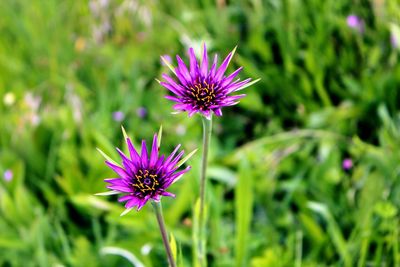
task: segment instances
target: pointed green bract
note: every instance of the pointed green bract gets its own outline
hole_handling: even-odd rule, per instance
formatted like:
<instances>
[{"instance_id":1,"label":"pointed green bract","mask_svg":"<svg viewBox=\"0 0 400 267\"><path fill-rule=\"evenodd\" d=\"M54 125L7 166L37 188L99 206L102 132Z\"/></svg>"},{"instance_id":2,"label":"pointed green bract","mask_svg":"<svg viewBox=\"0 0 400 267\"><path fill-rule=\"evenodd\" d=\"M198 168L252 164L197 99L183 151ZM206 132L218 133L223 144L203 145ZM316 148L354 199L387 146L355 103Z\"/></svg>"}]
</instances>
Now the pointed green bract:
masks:
<instances>
[{"instance_id":1,"label":"pointed green bract","mask_svg":"<svg viewBox=\"0 0 400 267\"><path fill-rule=\"evenodd\" d=\"M169 242L171 249L172 255L175 261L176 261L177 257L177 245L176 240L173 234L171 232L170 234L170 238Z\"/></svg>"},{"instance_id":2,"label":"pointed green bract","mask_svg":"<svg viewBox=\"0 0 400 267\"><path fill-rule=\"evenodd\" d=\"M176 167L180 167L182 165L188 160L196 153L198 149L196 149L191 152L185 157L177 163Z\"/></svg>"},{"instance_id":3,"label":"pointed green bract","mask_svg":"<svg viewBox=\"0 0 400 267\"><path fill-rule=\"evenodd\" d=\"M251 83L246 84L236 90L238 91L244 89L256 83L262 79L260 78L259 78L255 80L250 82Z\"/></svg>"},{"instance_id":4,"label":"pointed green bract","mask_svg":"<svg viewBox=\"0 0 400 267\"><path fill-rule=\"evenodd\" d=\"M124 140L127 140L129 138L124 127L121 125L122 133L123 131Z\"/></svg>"},{"instance_id":5,"label":"pointed green bract","mask_svg":"<svg viewBox=\"0 0 400 267\"><path fill-rule=\"evenodd\" d=\"M120 215L121 217L125 215L130 212L130 211L134 209L133 207L128 209L127 209L123 211Z\"/></svg>"},{"instance_id":6,"label":"pointed green bract","mask_svg":"<svg viewBox=\"0 0 400 267\"><path fill-rule=\"evenodd\" d=\"M176 75L174 68L168 61L169 60L166 60L162 55L161 58L164 64Z\"/></svg>"},{"instance_id":7,"label":"pointed green bract","mask_svg":"<svg viewBox=\"0 0 400 267\"><path fill-rule=\"evenodd\" d=\"M101 150L102 149L96 148L105 159L111 163L117 166L121 167L120 164L116 163L115 161L110 158L112 157L110 157Z\"/></svg>"},{"instance_id":8,"label":"pointed green bract","mask_svg":"<svg viewBox=\"0 0 400 267\"><path fill-rule=\"evenodd\" d=\"M157 139L157 144L159 148L161 146L162 132L163 129L161 124L158 134Z\"/></svg>"},{"instance_id":9,"label":"pointed green bract","mask_svg":"<svg viewBox=\"0 0 400 267\"><path fill-rule=\"evenodd\" d=\"M94 194L97 196L105 196L118 194L121 192L113 190L111 191L110 191L98 193Z\"/></svg>"}]
</instances>

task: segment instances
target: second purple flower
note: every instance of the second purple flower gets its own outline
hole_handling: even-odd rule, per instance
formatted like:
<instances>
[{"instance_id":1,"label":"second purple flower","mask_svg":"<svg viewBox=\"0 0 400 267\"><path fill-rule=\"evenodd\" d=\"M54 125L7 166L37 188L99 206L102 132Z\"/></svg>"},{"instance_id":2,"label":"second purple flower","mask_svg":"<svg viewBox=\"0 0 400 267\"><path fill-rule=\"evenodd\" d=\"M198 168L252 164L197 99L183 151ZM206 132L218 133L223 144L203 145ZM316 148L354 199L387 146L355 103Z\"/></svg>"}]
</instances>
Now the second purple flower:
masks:
<instances>
[{"instance_id":1,"label":"second purple flower","mask_svg":"<svg viewBox=\"0 0 400 267\"><path fill-rule=\"evenodd\" d=\"M217 67L218 57L216 54L210 69L206 46L204 44L202 58L201 62L197 60L193 48L189 48L189 69L178 55L176 57L178 65L175 69L165 60L167 66L173 71L177 78L177 81L166 74L162 75L164 81L159 83L174 94L164 97L175 102L174 109L178 111L187 111L189 116L199 113L208 118L214 113L218 116L222 115L221 107L230 106L237 104L239 99L245 96L245 94L235 95L228 95L245 88L258 81L258 80L251 82L250 78L240 81L240 79L234 80L242 69L241 67L226 77L225 72L235 52L236 48L225 58L219 67Z\"/></svg>"}]
</instances>

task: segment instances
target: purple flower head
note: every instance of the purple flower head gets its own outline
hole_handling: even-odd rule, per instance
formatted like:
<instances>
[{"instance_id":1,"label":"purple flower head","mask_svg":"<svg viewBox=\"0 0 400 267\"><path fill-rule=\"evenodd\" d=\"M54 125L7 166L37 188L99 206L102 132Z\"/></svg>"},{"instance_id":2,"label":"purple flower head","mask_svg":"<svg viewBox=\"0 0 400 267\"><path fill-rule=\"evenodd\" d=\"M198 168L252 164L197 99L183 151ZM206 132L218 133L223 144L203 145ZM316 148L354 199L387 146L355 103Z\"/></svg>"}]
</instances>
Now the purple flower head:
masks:
<instances>
[{"instance_id":1,"label":"purple flower head","mask_svg":"<svg viewBox=\"0 0 400 267\"><path fill-rule=\"evenodd\" d=\"M146 117L147 113L147 109L144 107L139 107L136 111L137 115L141 118L142 118Z\"/></svg>"},{"instance_id":2,"label":"purple flower head","mask_svg":"<svg viewBox=\"0 0 400 267\"><path fill-rule=\"evenodd\" d=\"M177 77L176 81L166 74L162 75L164 81L159 83L175 95L168 95L164 97L175 102L174 109L178 111L187 111L189 117L198 112L208 118L214 113L218 116L222 115L221 107L230 106L237 104L239 99L245 96L244 94L230 96L229 94L243 89L258 81L258 80L251 82L251 78L241 81L238 79L234 80L242 69L241 67L226 77L225 72L235 52L236 48L226 57L219 67L217 67L218 56L216 54L209 69L209 60L205 43L201 62L196 59L193 48L189 48L189 69L178 55L176 56L178 65L175 69L170 65L167 64Z\"/></svg>"},{"instance_id":3,"label":"purple flower head","mask_svg":"<svg viewBox=\"0 0 400 267\"><path fill-rule=\"evenodd\" d=\"M113 112L112 116L114 121L119 122L123 121L125 117L125 114L121 111L116 111L114 112Z\"/></svg>"},{"instance_id":4,"label":"purple flower head","mask_svg":"<svg viewBox=\"0 0 400 267\"><path fill-rule=\"evenodd\" d=\"M353 14L352 14L347 17L347 25L351 28L355 29L361 33L364 31L364 24L362 19L357 16Z\"/></svg>"},{"instance_id":5,"label":"purple flower head","mask_svg":"<svg viewBox=\"0 0 400 267\"><path fill-rule=\"evenodd\" d=\"M348 158L347 158L343 160L342 164L342 168L347 171L348 170L349 170L353 167L353 163L352 159Z\"/></svg>"},{"instance_id":6,"label":"purple flower head","mask_svg":"<svg viewBox=\"0 0 400 267\"><path fill-rule=\"evenodd\" d=\"M11 170L7 169L4 173L3 175L4 179L4 180L8 182L12 180L13 176L13 172Z\"/></svg>"},{"instance_id":7,"label":"purple flower head","mask_svg":"<svg viewBox=\"0 0 400 267\"><path fill-rule=\"evenodd\" d=\"M120 193L125 194L119 198L119 202L126 202L125 207L130 210L136 205L138 211L151 199L155 201L160 201L160 196L170 196L174 197L175 195L165 190L189 170L190 166L178 172L178 168L183 164L180 160L183 155L184 151L182 151L176 155L181 145L178 145L175 149L167 158L163 155L159 156L159 150L157 134L155 134L153 140L152 147L150 153L147 150L146 143L143 139L140 156L130 140L127 136L126 141L129 151L129 156L125 155L118 147L117 150L122 160L122 165L119 165L108 157L105 162L117 175L117 177L105 179L108 184L107 188L112 190L109 194Z\"/></svg>"}]
</instances>

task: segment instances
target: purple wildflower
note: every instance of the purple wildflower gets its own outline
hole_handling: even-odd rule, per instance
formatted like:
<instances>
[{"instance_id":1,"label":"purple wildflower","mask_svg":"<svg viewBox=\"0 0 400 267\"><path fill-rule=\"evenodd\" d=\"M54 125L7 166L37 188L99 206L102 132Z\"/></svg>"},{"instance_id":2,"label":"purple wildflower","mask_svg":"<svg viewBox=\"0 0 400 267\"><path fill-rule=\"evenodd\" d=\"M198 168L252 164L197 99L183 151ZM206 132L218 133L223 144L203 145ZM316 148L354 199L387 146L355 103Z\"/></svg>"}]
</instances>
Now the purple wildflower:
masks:
<instances>
[{"instance_id":1,"label":"purple wildflower","mask_svg":"<svg viewBox=\"0 0 400 267\"><path fill-rule=\"evenodd\" d=\"M178 145L175 149L166 159L164 155L159 156L158 152L159 148L157 142L157 134L155 134L153 139L152 148L149 157L145 141L142 140L141 155L139 155L129 138L125 138L128 146L130 157L126 156L118 147L117 150L122 160L122 166L121 166L109 159L104 162L119 176L116 178L109 178L104 181L110 184L106 187L116 193L121 193L126 194L119 198L119 202L126 202L125 206L128 210L136 206L138 211L151 199L158 202L161 196L170 196L174 197L175 195L165 190L189 170L190 166L177 172L180 165L179 161L183 155L184 150L175 156L181 145Z\"/></svg>"},{"instance_id":2,"label":"purple wildflower","mask_svg":"<svg viewBox=\"0 0 400 267\"><path fill-rule=\"evenodd\" d=\"M139 107L136 111L137 115L141 118L142 118L146 117L147 113L147 109L144 107Z\"/></svg>"},{"instance_id":3,"label":"purple wildflower","mask_svg":"<svg viewBox=\"0 0 400 267\"><path fill-rule=\"evenodd\" d=\"M353 167L353 163L352 159L348 158L347 158L343 160L342 164L342 168L347 171L351 169Z\"/></svg>"},{"instance_id":4,"label":"purple wildflower","mask_svg":"<svg viewBox=\"0 0 400 267\"><path fill-rule=\"evenodd\" d=\"M364 30L364 24L362 19L357 16L353 14L352 14L348 16L346 22L347 20L347 25L351 28L352 28L360 32L361 34Z\"/></svg>"},{"instance_id":5,"label":"purple wildflower","mask_svg":"<svg viewBox=\"0 0 400 267\"><path fill-rule=\"evenodd\" d=\"M190 65L189 70L181 58L177 55L177 59L178 67L174 69L169 65L170 69L174 72L177 77L177 82L166 74L161 75L165 81L159 83L174 94L174 96L168 95L164 97L175 102L174 109L178 111L187 111L189 117L198 112L208 118L214 113L218 116L222 115L221 107L230 106L237 104L239 99L245 96L245 94L231 96L228 94L241 90L257 81L250 82L250 78L243 81L239 79L233 81L242 69L241 67L228 76L225 76L225 72L235 52L236 48L226 57L219 68L217 68L218 57L216 54L210 69L206 46L204 45L203 50L203 54L201 62L196 59L193 48L189 48L189 55Z\"/></svg>"},{"instance_id":6,"label":"purple wildflower","mask_svg":"<svg viewBox=\"0 0 400 267\"><path fill-rule=\"evenodd\" d=\"M119 122L123 121L125 117L125 114L121 111L116 111L114 112L113 112L112 116L114 121Z\"/></svg>"},{"instance_id":7,"label":"purple wildflower","mask_svg":"<svg viewBox=\"0 0 400 267\"><path fill-rule=\"evenodd\" d=\"M12 180L13 176L13 172L11 170L7 169L4 173L3 175L4 179L4 180L8 182Z\"/></svg>"}]
</instances>

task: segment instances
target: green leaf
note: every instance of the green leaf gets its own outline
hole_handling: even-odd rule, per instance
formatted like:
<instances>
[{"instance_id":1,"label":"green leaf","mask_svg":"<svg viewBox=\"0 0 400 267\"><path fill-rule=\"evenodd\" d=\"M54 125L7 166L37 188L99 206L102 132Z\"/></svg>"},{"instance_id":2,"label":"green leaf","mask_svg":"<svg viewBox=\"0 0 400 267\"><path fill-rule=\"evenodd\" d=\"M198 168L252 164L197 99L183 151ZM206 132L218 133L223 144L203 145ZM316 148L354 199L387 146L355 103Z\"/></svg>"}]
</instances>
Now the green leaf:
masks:
<instances>
[{"instance_id":1,"label":"green leaf","mask_svg":"<svg viewBox=\"0 0 400 267\"><path fill-rule=\"evenodd\" d=\"M163 129L161 124L158 134L157 139L157 145L159 149L161 145L162 135L162 131Z\"/></svg>"},{"instance_id":2,"label":"green leaf","mask_svg":"<svg viewBox=\"0 0 400 267\"><path fill-rule=\"evenodd\" d=\"M176 75L176 73L173 66L167 61L169 60L166 60L162 55L161 58L165 65Z\"/></svg>"},{"instance_id":3,"label":"green leaf","mask_svg":"<svg viewBox=\"0 0 400 267\"><path fill-rule=\"evenodd\" d=\"M173 234L171 232L170 234L170 238L169 242L172 253L172 255L175 261L176 261L177 257L177 245L176 240Z\"/></svg>"},{"instance_id":4,"label":"green leaf","mask_svg":"<svg viewBox=\"0 0 400 267\"><path fill-rule=\"evenodd\" d=\"M120 192L113 190L111 191L103 192L94 194L94 195L99 196L105 196L119 194Z\"/></svg>"},{"instance_id":5,"label":"green leaf","mask_svg":"<svg viewBox=\"0 0 400 267\"><path fill-rule=\"evenodd\" d=\"M178 162L176 166L178 169L181 166L188 160L196 153L198 149L196 149L191 152L185 157Z\"/></svg>"},{"instance_id":6,"label":"green leaf","mask_svg":"<svg viewBox=\"0 0 400 267\"><path fill-rule=\"evenodd\" d=\"M121 127L123 134L125 142L128 138L129 138L124 127L121 125Z\"/></svg>"},{"instance_id":7,"label":"green leaf","mask_svg":"<svg viewBox=\"0 0 400 267\"><path fill-rule=\"evenodd\" d=\"M235 246L235 262L237 267L248 266L247 258L249 238L250 224L253 213L253 201L254 197L253 192L253 176L250 165L246 158L243 158L240 162L239 168L238 181L235 188L235 223L236 227Z\"/></svg>"},{"instance_id":8,"label":"green leaf","mask_svg":"<svg viewBox=\"0 0 400 267\"><path fill-rule=\"evenodd\" d=\"M132 210L135 208L133 206L132 208L126 209L120 214L121 217L124 216Z\"/></svg>"},{"instance_id":9,"label":"green leaf","mask_svg":"<svg viewBox=\"0 0 400 267\"><path fill-rule=\"evenodd\" d=\"M100 149L98 148L96 148L105 159L115 165L121 167L120 164L117 163L113 160L106 154Z\"/></svg>"}]
</instances>

